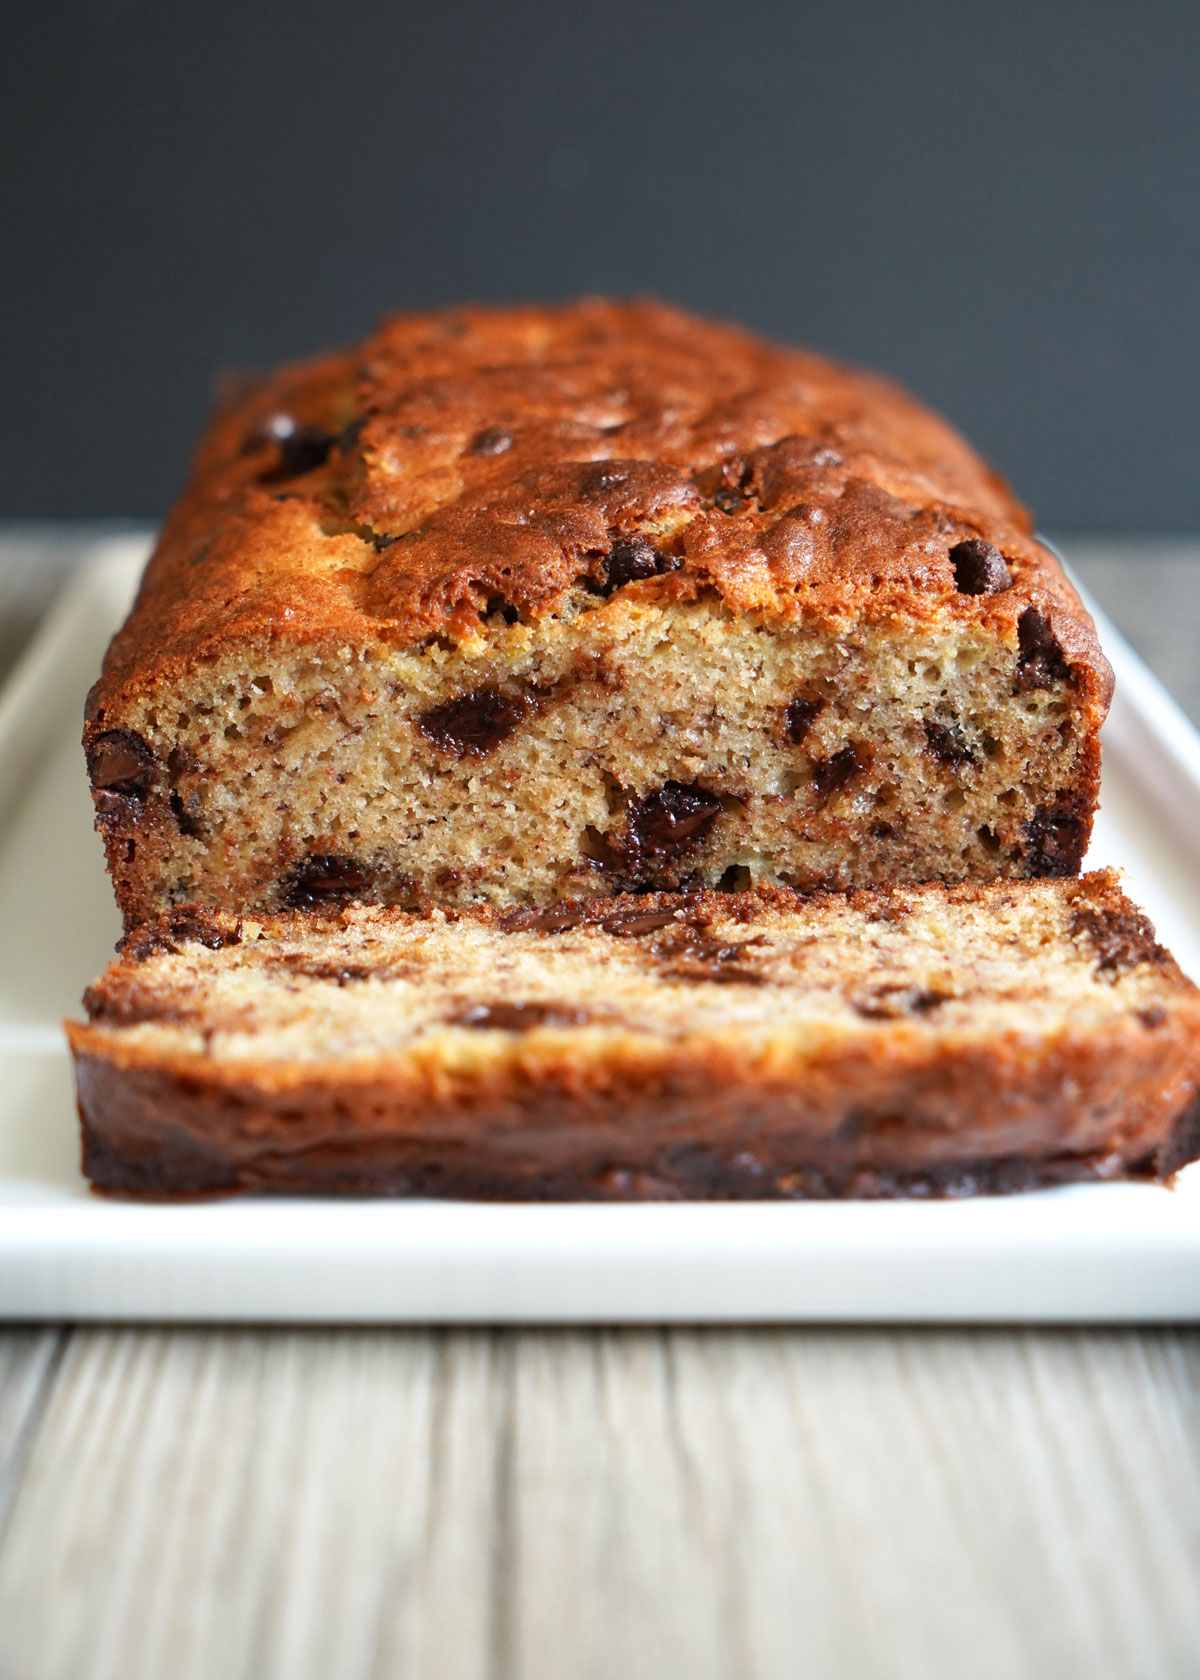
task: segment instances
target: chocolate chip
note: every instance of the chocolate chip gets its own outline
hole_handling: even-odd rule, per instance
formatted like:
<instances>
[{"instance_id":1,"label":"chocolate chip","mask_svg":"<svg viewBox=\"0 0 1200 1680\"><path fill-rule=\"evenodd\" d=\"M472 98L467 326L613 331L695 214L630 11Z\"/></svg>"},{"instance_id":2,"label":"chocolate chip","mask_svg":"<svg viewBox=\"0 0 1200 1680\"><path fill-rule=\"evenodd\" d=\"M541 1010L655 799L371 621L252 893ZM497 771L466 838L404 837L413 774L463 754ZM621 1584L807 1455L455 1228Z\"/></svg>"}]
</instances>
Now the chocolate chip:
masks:
<instances>
[{"instance_id":1,"label":"chocolate chip","mask_svg":"<svg viewBox=\"0 0 1200 1680\"><path fill-rule=\"evenodd\" d=\"M145 740L134 731L117 730L97 736L90 744L87 752L88 772L92 787L97 791L102 790L139 800L151 789L158 777L157 760Z\"/></svg>"},{"instance_id":2,"label":"chocolate chip","mask_svg":"<svg viewBox=\"0 0 1200 1680\"><path fill-rule=\"evenodd\" d=\"M693 983L737 984L757 986L765 983L764 977L756 972L734 965L720 967L699 962L686 962L662 969L663 979Z\"/></svg>"},{"instance_id":3,"label":"chocolate chip","mask_svg":"<svg viewBox=\"0 0 1200 1680\"><path fill-rule=\"evenodd\" d=\"M137 962L156 954L176 954L181 943L195 943L212 950L239 944L242 938L242 919L194 905L183 905L159 918L156 922L145 924L120 940L117 947L119 954Z\"/></svg>"},{"instance_id":4,"label":"chocolate chip","mask_svg":"<svg viewBox=\"0 0 1200 1680\"><path fill-rule=\"evenodd\" d=\"M610 593L628 584L640 581L678 569L681 563L678 557L660 553L644 535L635 536L615 542L604 562L604 577L602 593Z\"/></svg>"},{"instance_id":5,"label":"chocolate chip","mask_svg":"<svg viewBox=\"0 0 1200 1680\"><path fill-rule=\"evenodd\" d=\"M569 931L594 919L587 904L565 901L545 908L532 908L520 907L502 912L498 919L498 924L502 932L532 932L554 934Z\"/></svg>"},{"instance_id":6,"label":"chocolate chip","mask_svg":"<svg viewBox=\"0 0 1200 1680\"><path fill-rule=\"evenodd\" d=\"M607 581L613 589L654 576L658 570L659 556L652 543L644 536L637 535L629 539L615 543L609 554L607 564Z\"/></svg>"},{"instance_id":7,"label":"chocolate chip","mask_svg":"<svg viewBox=\"0 0 1200 1680\"><path fill-rule=\"evenodd\" d=\"M956 771L965 764L974 763L974 756L967 744L963 733L957 726L943 724L935 720L926 720L924 730L929 751L939 762Z\"/></svg>"},{"instance_id":8,"label":"chocolate chip","mask_svg":"<svg viewBox=\"0 0 1200 1680\"><path fill-rule=\"evenodd\" d=\"M309 979L332 982L340 987L349 984L364 982L372 978L388 978L388 971L384 967L374 968L361 965L345 964L334 961L324 961L297 953L286 953L282 959L289 972Z\"/></svg>"},{"instance_id":9,"label":"chocolate chip","mask_svg":"<svg viewBox=\"0 0 1200 1680\"><path fill-rule=\"evenodd\" d=\"M957 590L968 595L978 595L1004 592L1013 586L1013 577L1000 551L980 538L962 541L950 549L948 557L954 569Z\"/></svg>"},{"instance_id":10,"label":"chocolate chip","mask_svg":"<svg viewBox=\"0 0 1200 1680\"><path fill-rule=\"evenodd\" d=\"M734 456L724 460L717 466L699 474L695 481L701 493L717 511L732 516L742 512L754 497L755 464L740 456Z\"/></svg>"},{"instance_id":11,"label":"chocolate chip","mask_svg":"<svg viewBox=\"0 0 1200 1680\"><path fill-rule=\"evenodd\" d=\"M824 699L799 696L785 708L785 735L790 744L799 745L803 743L817 717L824 708L826 703Z\"/></svg>"},{"instance_id":12,"label":"chocolate chip","mask_svg":"<svg viewBox=\"0 0 1200 1680\"><path fill-rule=\"evenodd\" d=\"M1025 853L1032 877L1049 878L1065 878L1077 873L1081 864L1084 842L1084 828L1075 802L1065 802L1059 806L1042 808L1024 825Z\"/></svg>"},{"instance_id":13,"label":"chocolate chip","mask_svg":"<svg viewBox=\"0 0 1200 1680\"><path fill-rule=\"evenodd\" d=\"M606 497L611 491L622 488L628 483L630 475L628 468L610 460L598 463L587 468L580 477L580 495L587 498Z\"/></svg>"},{"instance_id":14,"label":"chocolate chip","mask_svg":"<svg viewBox=\"0 0 1200 1680\"><path fill-rule=\"evenodd\" d=\"M724 983L762 984L764 977L742 966L748 948L762 945L765 941L761 935L742 941L729 942L707 937L696 928L683 926L678 933L655 943L654 950L657 957L674 965L668 972L668 977L693 981L712 981Z\"/></svg>"},{"instance_id":15,"label":"chocolate chip","mask_svg":"<svg viewBox=\"0 0 1200 1680\"><path fill-rule=\"evenodd\" d=\"M1153 1030L1164 1024L1167 1019L1167 1011L1160 1006L1152 1005L1136 1011L1137 1017L1142 1024L1148 1029Z\"/></svg>"},{"instance_id":16,"label":"chocolate chip","mask_svg":"<svg viewBox=\"0 0 1200 1680\"><path fill-rule=\"evenodd\" d=\"M507 452L514 442L513 434L504 427L496 426L485 429L477 434L469 446L469 454L481 457L495 457Z\"/></svg>"},{"instance_id":17,"label":"chocolate chip","mask_svg":"<svg viewBox=\"0 0 1200 1680\"><path fill-rule=\"evenodd\" d=\"M930 1013L951 999L948 994L911 985L887 984L865 993L858 994L849 1000L858 1014L869 1019L897 1019Z\"/></svg>"},{"instance_id":18,"label":"chocolate chip","mask_svg":"<svg viewBox=\"0 0 1200 1680\"><path fill-rule=\"evenodd\" d=\"M1069 668L1060 645L1047 619L1037 607L1031 605L1023 611L1018 621L1018 637L1019 655L1017 668L1016 691L1022 692L1049 687L1068 678Z\"/></svg>"},{"instance_id":19,"label":"chocolate chip","mask_svg":"<svg viewBox=\"0 0 1200 1680\"><path fill-rule=\"evenodd\" d=\"M1071 935L1088 937L1095 951L1100 971L1122 972L1146 963L1161 964L1168 960L1168 953L1157 941L1153 925L1145 915L1131 909L1096 910L1089 907L1078 910L1072 919Z\"/></svg>"},{"instance_id":20,"label":"chocolate chip","mask_svg":"<svg viewBox=\"0 0 1200 1680\"><path fill-rule=\"evenodd\" d=\"M352 858L328 854L313 854L293 871L285 889L284 902L291 909L311 908L330 901L362 892L371 886L372 873L360 862Z\"/></svg>"},{"instance_id":21,"label":"chocolate chip","mask_svg":"<svg viewBox=\"0 0 1200 1680\"><path fill-rule=\"evenodd\" d=\"M277 443L279 454L276 466L264 474L261 481L266 484L280 483L306 474L325 464L337 440L335 435L322 427L313 425L300 425L288 414L276 414L267 421L264 429L268 437Z\"/></svg>"},{"instance_id":22,"label":"chocolate chip","mask_svg":"<svg viewBox=\"0 0 1200 1680\"><path fill-rule=\"evenodd\" d=\"M628 805L625 839L618 844L632 873L638 874L643 864L673 861L699 844L722 809L720 799L696 784L685 785L670 780L660 789Z\"/></svg>"},{"instance_id":23,"label":"chocolate chip","mask_svg":"<svg viewBox=\"0 0 1200 1680\"><path fill-rule=\"evenodd\" d=\"M511 1032L523 1032L538 1027L569 1027L587 1024L592 1017L586 1009L556 1004L533 1002L518 1003L495 1002L470 1005L450 1019L451 1024L483 1030L487 1029Z\"/></svg>"},{"instance_id":24,"label":"chocolate chip","mask_svg":"<svg viewBox=\"0 0 1200 1680\"><path fill-rule=\"evenodd\" d=\"M863 767L856 751L851 747L845 747L830 758L814 765L812 775L812 787L823 804L847 784L852 777Z\"/></svg>"},{"instance_id":25,"label":"chocolate chip","mask_svg":"<svg viewBox=\"0 0 1200 1680\"><path fill-rule=\"evenodd\" d=\"M490 686L466 694L429 710L416 720L417 729L439 749L464 757L482 757L510 736L536 705L531 693L504 693Z\"/></svg>"},{"instance_id":26,"label":"chocolate chip","mask_svg":"<svg viewBox=\"0 0 1200 1680\"><path fill-rule=\"evenodd\" d=\"M604 918L599 925L607 932L618 937L641 937L669 926L679 926L674 910L646 911L626 910Z\"/></svg>"},{"instance_id":27,"label":"chocolate chip","mask_svg":"<svg viewBox=\"0 0 1200 1680\"><path fill-rule=\"evenodd\" d=\"M231 918L226 914L191 905L185 905L169 913L165 920L173 938L199 944L208 949L216 949L239 944L242 938L242 922L240 918Z\"/></svg>"},{"instance_id":28,"label":"chocolate chip","mask_svg":"<svg viewBox=\"0 0 1200 1680\"><path fill-rule=\"evenodd\" d=\"M598 898L593 900L568 900L542 908L516 908L501 912L497 922L503 932L529 931L552 934L569 931L584 925L595 926L614 936L639 938L669 926L680 926L673 908L650 910L634 906L613 911L610 900Z\"/></svg>"}]
</instances>

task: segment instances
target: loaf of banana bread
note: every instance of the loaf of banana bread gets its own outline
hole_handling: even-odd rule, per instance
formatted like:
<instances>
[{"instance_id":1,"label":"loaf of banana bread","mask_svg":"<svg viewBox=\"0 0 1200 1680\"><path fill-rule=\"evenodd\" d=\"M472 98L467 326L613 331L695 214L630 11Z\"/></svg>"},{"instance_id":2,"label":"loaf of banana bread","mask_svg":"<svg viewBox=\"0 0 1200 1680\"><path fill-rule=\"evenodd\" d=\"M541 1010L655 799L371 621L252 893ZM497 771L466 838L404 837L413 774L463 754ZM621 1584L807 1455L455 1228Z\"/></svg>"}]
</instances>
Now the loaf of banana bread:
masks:
<instances>
[{"instance_id":1,"label":"loaf of banana bread","mask_svg":"<svg viewBox=\"0 0 1200 1680\"><path fill-rule=\"evenodd\" d=\"M1083 607L1006 487L947 425L887 381L652 303L585 302L560 308L463 308L390 319L359 348L286 370L231 398L217 416L88 703L85 742L97 816L127 927L182 904L263 914L351 899L395 905L546 905L568 897L669 889L1067 876L1078 870L1092 820L1110 675Z\"/></svg>"},{"instance_id":2,"label":"loaf of banana bread","mask_svg":"<svg viewBox=\"0 0 1200 1680\"><path fill-rule=\"evenodd\" d=\"M593 899L544 908L412 912L368 906L251 919L187 908L140 929L87 997L88 1025L72 1025L87 1172L100 1191L154 1198L254 1190L535 1198L602 1198L956 1195L1134 1173L1166 1177L1200 1152L1200 997L1107 872L1078 879L796 895L784 889Z\"/></svg>"}]
</instances>

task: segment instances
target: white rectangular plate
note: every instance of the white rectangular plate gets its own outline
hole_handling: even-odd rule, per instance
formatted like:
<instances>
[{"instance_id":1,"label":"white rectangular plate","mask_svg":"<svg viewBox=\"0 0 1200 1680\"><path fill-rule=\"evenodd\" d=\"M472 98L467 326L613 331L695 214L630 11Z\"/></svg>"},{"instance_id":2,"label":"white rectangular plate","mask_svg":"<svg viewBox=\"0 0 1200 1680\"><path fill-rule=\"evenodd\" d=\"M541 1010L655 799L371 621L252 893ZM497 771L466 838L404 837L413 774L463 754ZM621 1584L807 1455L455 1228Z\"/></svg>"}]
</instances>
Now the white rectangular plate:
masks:
<instances>
[{"instance_id":1,"label":"white rectangular plate","mask_svg":"<svg viewBox=\"0 0 1200 1680\"><path fill-rule=\"evenodd\" d=\"M79 741L83 696L135 585L145 545L120 541L99 548L61 601L0 701L0 1314L5 1317L407 1322L1192 1320L1200 1317L1200 1169L1188 1169L1173 1190L1151 1185L1091 1185L964 1202L568 1205L483 1205L447 1202L237 1199L213 1204L137 1206L93 1198L80 1174L70 1069L59 1024L107 960L120 930L92 821ZM1089 862L1115 861L1185 967L1200 973L1200 738L1118 635L1100 625L1119 683L1106 737L1103 808Z\"/></svg>"}]
</instances>

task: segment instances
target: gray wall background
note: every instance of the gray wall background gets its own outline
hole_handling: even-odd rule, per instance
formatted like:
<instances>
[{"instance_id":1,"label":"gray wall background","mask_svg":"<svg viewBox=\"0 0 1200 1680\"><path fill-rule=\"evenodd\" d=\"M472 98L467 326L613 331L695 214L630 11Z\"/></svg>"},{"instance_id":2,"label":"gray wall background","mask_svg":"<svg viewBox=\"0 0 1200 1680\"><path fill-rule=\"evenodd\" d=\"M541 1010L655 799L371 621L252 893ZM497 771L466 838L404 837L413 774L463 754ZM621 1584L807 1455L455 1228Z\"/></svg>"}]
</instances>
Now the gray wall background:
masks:
<instances>
[{"instance_id":1,"label":"gray wall background","mask_svg":"<svg viewBox=\"0 0 1200 1680\"><path fill-rule=\"evenodd\" d=\"M461 299L651 291L892 372L953 417L1014 482L1048 528L1200 529L1200 203L1200 6L1155 0L992 4L698 0L692 4L399 4L68 0L8 8L1 85L0 516L158 516L179 484L216 375L357 337L385 309Z\"/></svg>"}]
</instances>

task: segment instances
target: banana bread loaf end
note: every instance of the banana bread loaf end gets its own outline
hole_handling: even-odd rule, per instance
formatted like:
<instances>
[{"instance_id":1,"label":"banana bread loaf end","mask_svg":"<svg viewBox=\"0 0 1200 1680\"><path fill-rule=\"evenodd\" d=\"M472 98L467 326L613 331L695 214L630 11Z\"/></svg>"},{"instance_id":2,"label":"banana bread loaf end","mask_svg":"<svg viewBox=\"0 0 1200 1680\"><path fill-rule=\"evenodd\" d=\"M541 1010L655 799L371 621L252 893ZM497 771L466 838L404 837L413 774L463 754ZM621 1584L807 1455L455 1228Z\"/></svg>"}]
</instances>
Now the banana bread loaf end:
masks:
<instances>
[{"instance_id":1,"label":"banana bread loaf end","mask_svg":"<svg viewBox=\"0 0 1200 1680\"><path fill-rule=\"evenodd\" d=\"M127 927L184 903L264 913L331 902L543 904L583 894L778 883L804 888L934 879L1060 876L1077 873L1091 827L1110 674L1080 602L1006 487L947 425L888 382L657 304L590 301L559 308L465 308L391 319L358 349L285 370L226 406L214 423L89 702L85 742L98 819Z\"/></svg>"}]
</instances>

